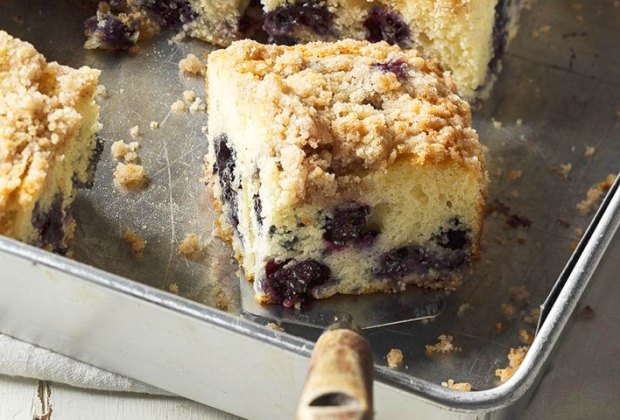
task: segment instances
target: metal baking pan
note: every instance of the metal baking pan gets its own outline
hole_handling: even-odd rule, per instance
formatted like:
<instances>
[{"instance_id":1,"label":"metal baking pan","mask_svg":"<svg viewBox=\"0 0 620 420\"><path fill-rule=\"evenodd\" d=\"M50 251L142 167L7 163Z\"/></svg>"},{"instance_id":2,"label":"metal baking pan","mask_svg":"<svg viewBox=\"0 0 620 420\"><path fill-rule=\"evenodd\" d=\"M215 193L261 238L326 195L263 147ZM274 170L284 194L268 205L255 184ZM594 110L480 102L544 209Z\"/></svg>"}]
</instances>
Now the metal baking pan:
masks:
<instances>
[{"instance_id":1,"label":"metal baking pan","mask_svg":"<svg viewBox=\"0 0 620 420\"><path fill-rule=\"evenodd\" d=\"M206 114L172 114L169 107L188 87L204 95L203 81L179 75L177 62L189 52L200 54L211 47L198 42L169 43L166 36L145 43L134 57L82 50L82 22L89 13L70 1L0 1L0 28L32 43L49 59L75 66L86 64L102 69L109 96L102 104L104 153L93 189L78 196L75 212L79 224L73 261L0 237L0 328L2 332L247 418L291 418L303 383L316 330L289 326L283 335L239 316L237 277L229 249L216 239L209 240L204 260L191 263L178 257L175 249L186 233L197 233L209 239L214 216L201 178L206 143L201 129L206 122ZM488 149L491 203L498 198L513 213L532 220L530 228L509 229L502 214L486 218L482 258L471 277L446 299L446 310L435 321L379 328L368 333L376 361L376 409L378 418L496 418L515 417L540 378L563 328L620 221L620 193L615 185L594 218L580 216L574 208L591 186L620 169L620 119L615 115L620 101L620 55L612 39L619 38L620 22L611 2L591 1L578 11L562 0L539 2L523 16L521 28L504 61L504 69L492 95L475 114L474 123ZM499 387L493 371L506 365L508 349L520 345L518 329L526 327L519 312L512 321L503 318L501 304L509 301L509 287L524 284L531 293L526 311L547 301L543 311L546 316L519 372L509 381ZM140 155L151 183L142 193L122 194L113 187L110 145L114 140L129 139L129 129L137 124L142 130ZM440 334L450 334L462 351L446 355L426 356L423 345L435 342ZM135 258L120 237L128 227L148 240L144 257ZM402 349L406 366L400 370L386 369L384 357L390 348ZM475 392L461 394L438 385L449 378L474 385ZM574 229L588 227L582 241L573 252ZM572 170L566 178L553 172L555 167L571 162ZM464 302L473 308L462 317L456 314ZM596 147L593 157L584 157L585 145ZM149 130L150 120L160 122L159 130ZM495 321L504 321L503 332L495 330ZM214 308L226 300L227 313ZM514 170L522 171L521 178L514 180Z\"/></svg>"}]
</instances>

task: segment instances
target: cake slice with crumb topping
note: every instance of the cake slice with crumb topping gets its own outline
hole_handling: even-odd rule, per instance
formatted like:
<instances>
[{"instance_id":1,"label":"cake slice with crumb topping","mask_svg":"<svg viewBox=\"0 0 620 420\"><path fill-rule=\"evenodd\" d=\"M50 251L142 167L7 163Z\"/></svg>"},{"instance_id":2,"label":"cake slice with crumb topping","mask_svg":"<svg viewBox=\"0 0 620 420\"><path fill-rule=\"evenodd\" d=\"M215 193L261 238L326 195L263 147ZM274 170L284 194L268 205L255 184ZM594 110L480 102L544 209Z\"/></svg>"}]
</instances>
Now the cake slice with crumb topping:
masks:
<instances>
[{"instance_id":1,"label":"cake slice with crumb topping","mask_svg":"<svg viewBox=\"0 0 620 420\"><path fill-rule=\"evenodd\" d=\"M425 54L436 58L445 69L450 71L461 95L469 99L486 96L500 68L500 61L510 37L516 33L517 23L523 0L412 0L405 1L328 0L262 0L265 12L264 28L274 42L288 44L318 40L334 40L346 38L365 39L372 42L383 41L403 47L415 47Z\"/></svg>"},{"instance_id":2,"label":"cake slice with crumb topping","mask_svg":"<svg viewBox=\"0 0 620 420\"><path fill-rule=\"evenodd\" d=\"M471 128L470 106L457 95L454 83L433 61L422 58L415 50L405 50L382 43L347 40L334 43L319 42L293 46L267 46L251 41L241 41L208 56L208 96L209 104L207 173L217 207L221 209L219 236L230 241L247 279L253 280L258 301L298 307L304 300L325 298L337 293L354 294L401 291L409 284L432 288L454 289L461 281L478 249L487 184L484 160L477 133Z\"/></svg>"},{"instance_id":3,"label":"cake slice with crumb topping","mask_svg":"<svg viewBox=\"0 0 620 420\"><path fill-rule=\"evenodd\" d=\"M78 186L91 186L98 155L102 149L96 135L101 126L98 121L99 107L93 102L100 71L86 67L75 69L55 63L47 63L44 57L30 44L12 37L0 30L0 234L5 235L62 254L69 252L75 227L71 206Z\"/></svg>"}]
</instances>

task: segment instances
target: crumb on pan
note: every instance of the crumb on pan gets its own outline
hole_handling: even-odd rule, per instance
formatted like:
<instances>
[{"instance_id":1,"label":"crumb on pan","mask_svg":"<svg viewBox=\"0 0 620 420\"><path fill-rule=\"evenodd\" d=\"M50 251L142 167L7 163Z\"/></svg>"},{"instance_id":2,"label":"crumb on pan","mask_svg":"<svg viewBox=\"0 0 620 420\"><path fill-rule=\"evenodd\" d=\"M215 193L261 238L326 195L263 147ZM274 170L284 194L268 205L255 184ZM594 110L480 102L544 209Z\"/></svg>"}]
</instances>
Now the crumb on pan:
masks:
<instances>
[{"instance_id":1,"label":"crumb on pan","mask_svg":"<svg viewBox=\"0 0 620 420\"><path fill-rule=\"evenodd\" d=\"M143 254L146 246L146 241L140 237L132 230L128 229L123 236L123 240L130 245L131 249L134 254L139 256Z\"/></svg>"},{"instance_id":2,"label":"crumb on pan","mask_svg":"<svg viewBox=\"0 0 620 420\"><path fill-rule=\"evenodd\" d=\"M454 338L450 335L440 335L438 338L438 342L432 345L426 345L425 347L427 354L436 353L447 353L455 351L461 351L460 347L456 347L453 343Z\"/></svg>"},{"instance_id":3,"label":"crumb on pan","mask_svg":"<svg viewBox=\"0 0 620 420\"><path fill-rule=\"evenodd\" d=\"M521 170L512 170L508 173L507 177L509 181L515 181L521 178L523 174L523 171Z\"/></svg>"},{"instance_id":4,"label":"crumb on pan","mask_svg":"<svg viewBox=\"0 0 620 420\"><path fill-rule=\"evenodd\" d=\"M576 237L581 238L583 235L584 234L584 230L581 228L577 227L573 229L573 233Z\"/></svg>"},{"instance_id":5,"label":"crumb on pan","mask_svg":"<svg viewBox=\"0 0 620 420\"><path fill-rule=\"evenodd\" d=\"M494 120L496 119L492 119L492 123L495 129L498 129L502 128L502 123L499 121Z\"/></svg>"},{"instance_id":6,"label":"crumb on pan","mask_svg":"<svg viewBox=\"0 0 620 420\"><path fill-rule=\"evenodd\" d=\"M537 38L542 34L548 33L550 31L551 27L550 25L546 24L547 25L543 25L537 29L533 30L531 34L532 39L533 38Z\"/></svg>"},{"instance_id":7,"label":"crumb on pan","mask_svg":"<svg viewBox=\"0 0 620 420\"><path fill-rule=\"evenodd\" d=\"M523 361L529 348L530 347L525 346L511 349L507 357L510 365L505 368L501 369L496 369L495 376L499 377L500 381L503 383L509 380L513 375L519 367Z\"/></svg>"},{"instance_id":8,"label":"crumb on pan","mask_svg":"<svg viewBox=\"0 0 620 420\"><path fill-rule=\"evenodd\" d=\"M118 164L114 172L114 176L115 184L125 190L136 190L141 188L145 185L146 179L146 175L144 166L130 163L127 164L119 163Z\"/></svg>"},{"instance_id":9,"label":"crumb on pan","mask_svg":"<svg viewBox=\"0 0 620 420\"><path fill-rule=\"evenodd\" d=\"M387 364L389 368L398 368L402 366L404 357L402 351L399 349L394 349L394 348L390 350L386 356Z\"/></svg>"},{"instance_id":10,"label":"crumb on pan","mask_svg":"<svg viewBox=\"0 0 620 420\"><path fill-rule=\"evenodd\" d=\"M595 147L590 146L586 146L584 153L584 156L587 157L591 157L596 151Z\"/></svg>"},{"instance_id":11,"label":"crumb on pan","mask_svg":"<svg viewBox=\"0 0 620 420\"><path fill-rule=\"evenodd\" d=\"M127 162L133 162L138 159L138 155L136 151L139 146L139 142L132 142L128 144L123 141L125 140L120 140L114 142L111 147L111 153L113 158L117 160L124 160Z\"/></svg>"},{"instance_id":12,"label":"crumb on pan","mask_svg":"<svg viewBox=\"0 0 620 420\"><path fill-rule=\"evenodd\" d=\"M179 288L177 284L178 283L172 283L168 286L168 290L172 293L177 294L179 293Z\"/></svg>"},{"instance_id":13,"label":"crumb on pan","mask_svg":"<svg viewBox=\"0 0 620 420\"><path fill-rule=\"evenodd\" d=\"M523 328L518 330L520 331L518 332L520 340L523 344L528 345L528 346L532 344L534 337L534 335L529 331Z\"/></svg>"},{"instance_id":14,"label":"crumb on pan","mask_svg":"<svg viewBox=\"0 0 620 420\"><path fill-rule=\"evenodd\" d=\"M457 312L457 316L461 317L465 315L466 312L468 312L472 310L472 305L468 303L464 303L460 305Z\"/></svg>"},{"instance_id":15,"label":"crumb on pan","mask_svg":"<svg viewBox=\"0 0 620 420\"><path fill-rule=\"evenodd\" d=\"M540 315L540 309L541 308L537 307L531 309L529 314L524 316L523 321L529 324L534 325L538 324L538 322Z\"/></svg>"},{"instance_id":16,"label":"crumb on pan","mask_svg":"<svg viewBox=\"0 0 620 420\"><path fill-rule=\"evenodd\" d=\"M453 379L448 379L447 382L442 382L441 385L450 389L466 392L470 392L472 388L471 384L469 383L464 382L460 383L455 382Z\"/></svg>"},{"instance_id":17,"label":"crumb on pan","mask_svg":"<svg viewBox=\"0 0 620 420\"><path fill-rule=\"evenodd\" d=\"M222 289L218 289L217 293L216 294L216 307L221 310L226 311L228 311L229 307L229 300L227 296Z\"/></svg>"},{"instance_id":18,"label":"crumb on pan","mask_svg":"<svg viewBox=\"0 0 620 420\"><path fill-rule=\"evenodd\" d=\"M179 70L183 73L193 75L204 75L206 72L206 66L196 55L192 54L188 54L185 58L181 59L178 64Z\"/></svg>"},{"instance_id":19,"label":"crumb on pan","mask_svg":"<svg viewBox=\"0 0 620 420\"><path fill-rule=\"evenodd\" d=\"M265 325L266 327L279 332L283 332L286 330L276 323L270 322Z\"/></svg>"},{"instance_id":20,"label":"crumb on pan","mask_svg":"<svg viewBox=\"0 0 620 420\"><path fill-rule=\"evenodd\" d=\"M178 254L186 259L190 260L194 260L198 258L202 252L203 248L200 242L199 236L195 233L191 233L186 235L179 245L177 249Z\"/></svg>"},{"instance_id":21,"label":"crumb on pan","mask_svg":"<svg viewBox=\"0 0 620 420\"><path fill-rule=\"evenodd\" d=\"M501 321L497 321L494 323L494 327L497 333L501 333L503 332L505 328L503 322Z\"/></svg>"},{"instance_id":22,"label":"crumb on pan","mask_svg":"<svg viewBox=\"0 0 620 420\"><path fill-rule=\"evenodd\" d=\"M95 93L95 97L97 101L100 101L104 99L108 98L108 93L107 89L105 85L101 84L97 86Z\"/></svg>"},{"instance_id":23,"label":"crumb on pan","mask_svg":"<svg viewBox=\"0 0 620 420\"><path fill-rule=\"evenodd\" d=\"M151 121L149 124L150 129L153 130L158 129L159 127L159 122L155 121Z\"/></svg>"},{"instance_id":24,"label":"crumb on pan","mask_svg":"<svg viewBox=\"0 0 620 420\"><path fill-rule=\"evenodd\" d=\"M520 304L526 303L530 297L530 292L525 285L519 285L515 286L511 286L509 289L509 293L512 300Z\"/></svg>"},{"instance_id":25,"label":"crumb on pan","mask_svg":"<svg viewBox=\"0 0 620 420\"><path fill-rule=\"evenodd\" d=\"M502 303L501 306L502 313L505 318L510 319L514 317L516 313L516 309L513 304L507 303Z\"/></svg>"},{"instance_id":26,"label":"crumb on pan","mask_svg":"<svg viewBox=\"0 0 620 420\"><path fill-rule=\"evenodd\" d=\"M141 135L141 131L139 126L137 125L136 125L131 128L130 127L129 133L132 138L135 139Z\"/></svg>"},{"instance_id":27,"label":"crumb on pan","mask_svg":"<svg viewBox=\"0 0 620 420\"><path fill-rule=\"evenodd\" d=\"M197 96L195 91L193 90L185 90L183 93L183 98L186 103L190 103L194 101L195 100Z\"/></svg>"},{"instance_id":28,"label":"crumb on pan","mask_svg":"<svg viewBox=\"0 0 620 420\"><path fill-rule=\"evenodd\" d=\"M204 112L206 109L206 104L200 97L196 97L190 105L189 108L190 113L193 114L200 112Z\"/></svg>"},{"instance_id":29,"label":"crumb on pan","mask_svg":"<svg viewBox=\"0 0 620 420\"><path fill-rule=\"evenodd\" d=\"M176 112L183 112L186 110L186 106L185 102L182 101L184 100L177 100L170 106L171 111Z\"/></svg>"},{"instance_id":30,"label":"crumb on pan","mask_svg":"<svg viewBox=\"0 0 620 420\"><path fill-rule=\"evenodd\" d=\"M602 199L605 193L612 185L615 180L616 176L613 174L609 174L604 181L598 183L589 189L586 194L586 198L577 204L576 208L578 212L582 215L587 215L594 211L598 206Z\"/></svg>"}]
</instances>

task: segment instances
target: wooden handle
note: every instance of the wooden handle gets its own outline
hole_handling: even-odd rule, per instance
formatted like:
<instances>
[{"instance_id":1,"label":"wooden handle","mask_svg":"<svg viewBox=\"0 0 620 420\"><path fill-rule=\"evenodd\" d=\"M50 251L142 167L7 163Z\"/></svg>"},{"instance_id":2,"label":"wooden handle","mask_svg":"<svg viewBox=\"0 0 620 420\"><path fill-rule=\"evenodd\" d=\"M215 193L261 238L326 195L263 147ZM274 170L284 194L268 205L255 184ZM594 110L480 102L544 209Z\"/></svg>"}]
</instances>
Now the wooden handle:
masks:
<instances>
[{"instance_id":1,"label":"wooden handle","mask_svg":"<svg viewBox=\"0 0 620 420\"><path fill-rule=\"evenodd\" d=\"M310 366L304 389L297 410L297 420L358 419L372 419L373 415L373 365L371 349L367 341L359 334L349 329L332 329L323 333L317 342L312 355Z\"/></svg>"}]
</instances>

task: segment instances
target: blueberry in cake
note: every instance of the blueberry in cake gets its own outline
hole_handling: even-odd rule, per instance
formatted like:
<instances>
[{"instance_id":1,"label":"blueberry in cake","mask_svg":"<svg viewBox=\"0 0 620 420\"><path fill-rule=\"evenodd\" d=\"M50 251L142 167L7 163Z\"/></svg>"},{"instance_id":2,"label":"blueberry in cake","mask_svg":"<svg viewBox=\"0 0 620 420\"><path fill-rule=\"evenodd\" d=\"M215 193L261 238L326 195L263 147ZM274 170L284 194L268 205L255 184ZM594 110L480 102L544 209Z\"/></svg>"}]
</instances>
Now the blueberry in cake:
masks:
<instances>
[{"instance_id":1,"label":"blueberry in cake","mask_svg":"<svg viewBox=\"0 0 620 420\"><path fill-rule=\"evenodd\" d=\"M432 288L452 289L459 284L478 251L487 184L484 160L477 133L471 128L470 106L456 94L455 85L434 61L422 58L416 50L404 50L383 42L345 40L334 43L319 42L292 46L263 45L252 41L240 41L209 55L207 84L209 103L207 177L220 212L218 236L230 242L247 278L254 281L257 301L298 307L304 300L325 298L337 293L350 294L401 291L409 284Z\"/></svg>"},{"instance_id":2,"label":"blueberry in cake","mask_svg":"<svg viewBox=\"0 0 620 420\"><path fill-rule=\"evenodd\" d=\"M273 42L289 45L299 42L318 40L331 41L344 38L365 39L372 42L383 41L406 48L414 46L426 55L436 58L445 69L450 71L461 95L469 99L486 96L500 68L500 61L510 37L515 34L518 16L524 0L418 0L396 1L338 0L262 0L265 12L264 28Z\"/></svg>"},{"instance_id":3,"label":"blueberry in cake","mask_svg":"<svg viewBox=\"0 0 620 420\"><path fill-rule=\"evenodd\" d=\"M0 31L0 234L8 236L59 253L65 253L69 251L75 227L71 206L77 187L89 186L92 181L98 155L102 149L96 135L101 126L98 121L99 109L93 98L96 90L100 71L86 67L75 69L55 63L50 63L29 44Z\"/></svg>"},{"instance_id":4,"label":"blueberry in cake","mask_svg":"<svg viewBox=\"0 0 620 420\"><path fill-rule=\"evenodd\" d=\"M97 14L85 22L86 48L95 49L126 50L135 45L138 40L148 38L162 30L182 31L190 36L220 45L227 45L234 40L244 37L250 34L254 25L253 16L249 11L250 0L112 0L99 3Z\"/></svg>"}]
</instances>

